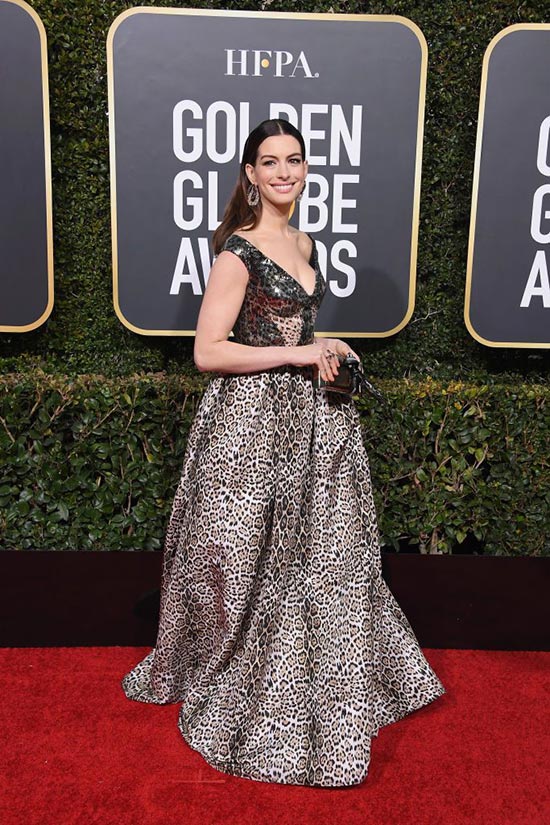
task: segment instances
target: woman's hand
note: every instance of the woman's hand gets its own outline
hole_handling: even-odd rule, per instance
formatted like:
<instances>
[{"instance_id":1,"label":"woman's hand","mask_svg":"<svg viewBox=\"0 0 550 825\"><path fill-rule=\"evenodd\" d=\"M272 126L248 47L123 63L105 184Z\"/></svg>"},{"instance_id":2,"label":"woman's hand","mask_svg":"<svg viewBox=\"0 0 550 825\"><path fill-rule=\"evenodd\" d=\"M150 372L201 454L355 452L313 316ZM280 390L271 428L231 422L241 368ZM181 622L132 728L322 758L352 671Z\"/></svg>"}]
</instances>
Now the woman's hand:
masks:
<instances>
[{"instance_id":1,"label":"woman's hand","mask_svg":"<svg viewBox=\"0 0 550 825\"><path fill-rule=\"evenodd\" d=\"M360 362L360 358L345 342L340 339L328 338L316 338L314 343L293 348L296 354L293 364L299 366L317 365L318 366L322 380L332 380L338 375L339 365L338 355L346 356L350 354Z\"/></svg>"}]
</instances>

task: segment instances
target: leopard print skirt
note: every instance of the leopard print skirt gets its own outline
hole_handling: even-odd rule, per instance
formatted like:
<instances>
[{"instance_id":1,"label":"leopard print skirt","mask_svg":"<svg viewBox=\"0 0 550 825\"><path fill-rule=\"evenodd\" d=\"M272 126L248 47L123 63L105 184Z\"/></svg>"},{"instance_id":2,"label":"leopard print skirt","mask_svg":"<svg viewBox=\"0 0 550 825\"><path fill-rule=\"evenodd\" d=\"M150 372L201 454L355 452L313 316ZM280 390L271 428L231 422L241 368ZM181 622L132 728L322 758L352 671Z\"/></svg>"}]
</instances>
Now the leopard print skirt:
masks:
<instances>
[{"instance_id":1,"label":"leopard print skirt","mask_svg":"<svg viewBox=\"0 0 550 825\"><path fill-rule=\"evenodd\" d=\"M379 538L369 468L354 400L315 389L303 372L292 368L238 376L215 376L207 387L192 425L165 539L158 635L154 649L121 680L127 698L155 704L182 703L177 724L184 740L218 771L260 781L329 787L359 784L368 774L371 740L379 729L428 704L446 691L424 656L410 624L382 578Z\"/></svg>"}]
</instances>

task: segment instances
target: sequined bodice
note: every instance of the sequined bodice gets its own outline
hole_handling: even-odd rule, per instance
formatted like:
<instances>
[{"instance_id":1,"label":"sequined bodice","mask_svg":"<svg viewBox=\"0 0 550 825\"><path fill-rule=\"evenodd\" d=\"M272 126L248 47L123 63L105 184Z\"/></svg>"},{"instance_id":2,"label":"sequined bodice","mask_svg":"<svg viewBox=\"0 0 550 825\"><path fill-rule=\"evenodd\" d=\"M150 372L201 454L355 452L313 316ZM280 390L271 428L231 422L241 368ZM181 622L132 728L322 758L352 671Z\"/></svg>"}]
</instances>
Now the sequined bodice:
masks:
<instances>
[{"instance_id":1,"label":"sequined bodice","mask_svg":"<svg viewBox=\"0 0 550 825\"><path fill-rule=\"evenodd\" d=\"M233 328L234 342L255 346L295 346L313 343L316 315L326 289L326 283L319 267L317 250L314 239L309 263L315 272L315 287L310 295L298 281L246 239L233 233L222 248L232 252L242 259L250 275L242 306Z\"/></svg>"}]
</instances>

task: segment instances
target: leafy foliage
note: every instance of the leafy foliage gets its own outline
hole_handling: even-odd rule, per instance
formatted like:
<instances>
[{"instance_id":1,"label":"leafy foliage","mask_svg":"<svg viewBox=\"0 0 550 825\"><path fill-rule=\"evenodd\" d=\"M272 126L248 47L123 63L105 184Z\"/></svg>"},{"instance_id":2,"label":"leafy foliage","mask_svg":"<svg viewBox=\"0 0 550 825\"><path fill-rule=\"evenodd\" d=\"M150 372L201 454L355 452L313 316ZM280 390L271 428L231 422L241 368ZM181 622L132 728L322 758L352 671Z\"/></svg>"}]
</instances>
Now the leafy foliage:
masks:
<instances>
[{"instance_id":1,"label":"leafy foliage","mask_svg":"<svg viewBox=\"0 0 550 825\"><path fill-rule=\"evenodd\" d=\"M365 442L373 467L373 481L383 543L396 549L414 545L423 553L468 552L483 552L493 555L549 555L550 549L550 389L541 385L511 387L500 384L473 385L460 382L441 383L429 378L422 382L410 381L388 382L386 387L394 412L390 419L383 409L374 408L365 420Z\"/></svg>"},{"instance_id":2,"label":"leafy foliage","mask_svg":"<svg viewBox=\"0 0 550 825\"><path fill-rule=\"evenodd\" d=\"M25 375L8 374L0 383L0 460L4 474L0 489L0 547L9 548L140 550L160 548L183 459L187 436L206 378L194 380L162 373L138 374L114 380L94 375L52 376L38 370ZM550 388L539 386L470 385L459 382L439 383L430 378L421 383L408 380L380 382L394 412L390 415L367 398L358 399L371 466L382 541L387 548L413 547L423 553L459 552L468 536L476 538L480 552L496 555L546 555L550 553Z\"/></svg>"}]
</instances>

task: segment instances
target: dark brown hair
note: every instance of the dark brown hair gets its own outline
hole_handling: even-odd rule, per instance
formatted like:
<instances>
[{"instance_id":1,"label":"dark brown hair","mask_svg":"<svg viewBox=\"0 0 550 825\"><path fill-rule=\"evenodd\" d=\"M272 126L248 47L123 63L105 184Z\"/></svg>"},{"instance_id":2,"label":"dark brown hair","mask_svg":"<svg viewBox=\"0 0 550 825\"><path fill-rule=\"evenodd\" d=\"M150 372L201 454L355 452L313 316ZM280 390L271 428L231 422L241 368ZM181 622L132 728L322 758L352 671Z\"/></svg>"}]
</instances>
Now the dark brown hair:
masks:
<instances>
[{"instance_id":1,"label":"dark brown hair","mask_svg":"<svg viewBox=\"0 0 550 825\"><path fill-rule=\"evenodd\" d=\"M221 223L213 234L213 248L215 256L219 254L228 237L238 228L248 228L252 229L256 226L261 214L262 207L261 202L253 208L249 205L247 199L247 190L251 186L245 170L247 164L254 166L256 162L259 147L266 138L273 136L286 134L295 137L299 142L303 160L305 160L305 144L302 134L288 121L284 119L268 119L260 123L249 135L245 143L237 182L225 210Z\"/></svg>"}]
</instances>

